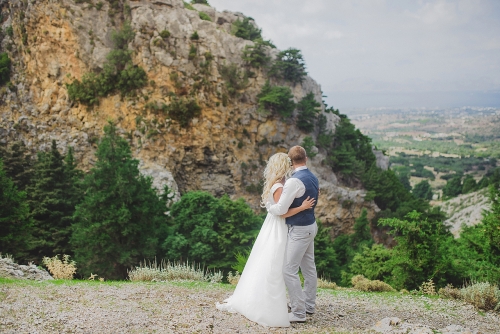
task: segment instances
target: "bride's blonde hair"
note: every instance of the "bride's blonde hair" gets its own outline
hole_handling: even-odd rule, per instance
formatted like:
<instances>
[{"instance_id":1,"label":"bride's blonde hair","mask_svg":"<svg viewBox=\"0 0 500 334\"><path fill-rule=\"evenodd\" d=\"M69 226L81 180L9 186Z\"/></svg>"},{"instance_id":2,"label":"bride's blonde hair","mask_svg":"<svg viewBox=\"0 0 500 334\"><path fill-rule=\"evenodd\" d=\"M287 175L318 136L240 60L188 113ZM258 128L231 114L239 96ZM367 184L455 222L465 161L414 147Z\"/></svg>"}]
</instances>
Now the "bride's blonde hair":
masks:
<instances>
[{"instance_id":1,"label":"bride's blonde hair","mask_svg":"<svg viewBox=\"0 0 500 334\"><path fill-rule=\"evenodd\" d=\"M292 172L291 161L286 153L277 153L270 157L265 169L263 173L264 178L264 182L263 191L261 198L261 207L265 207L266 202L270 194L270 191L273 185L284 177L289 178Z\"/></svg>"}]
</instances>

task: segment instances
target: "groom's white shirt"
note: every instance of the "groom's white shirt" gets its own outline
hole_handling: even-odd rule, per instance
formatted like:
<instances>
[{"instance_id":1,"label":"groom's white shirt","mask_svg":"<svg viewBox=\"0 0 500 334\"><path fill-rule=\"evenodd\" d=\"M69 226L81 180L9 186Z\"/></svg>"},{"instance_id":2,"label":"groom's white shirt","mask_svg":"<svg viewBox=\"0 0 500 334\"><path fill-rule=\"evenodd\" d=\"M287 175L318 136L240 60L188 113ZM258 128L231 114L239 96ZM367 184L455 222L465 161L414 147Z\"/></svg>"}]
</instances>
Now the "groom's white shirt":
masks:
<instances>
[{"instance_id":1,"label":"groom's white shirt","mask_svg":"<svg viewBox=\"0 0 500 334\"><path fill-rule=\"evenodd\" d=\"M305 186L302 181L297 178L291 178L286 181L284 186L283 191L279 200L276 204L268 206L268 210L271 214L279 216L285 214L288 210L294 199L303 196L305 192ZM298 171L307 169L307 166L302 166L295 168L293 173Z\"/></svg>"}]
</instances>

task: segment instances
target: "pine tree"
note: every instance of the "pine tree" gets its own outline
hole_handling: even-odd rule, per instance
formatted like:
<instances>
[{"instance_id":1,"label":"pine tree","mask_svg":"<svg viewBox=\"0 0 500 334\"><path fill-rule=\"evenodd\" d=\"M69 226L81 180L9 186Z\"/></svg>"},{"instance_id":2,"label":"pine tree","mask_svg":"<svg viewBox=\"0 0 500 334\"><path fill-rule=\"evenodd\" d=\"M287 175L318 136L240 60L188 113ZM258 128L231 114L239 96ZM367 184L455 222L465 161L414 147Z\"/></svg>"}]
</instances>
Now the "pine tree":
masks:
<instances>
[{"instance_id":1,"label":"pine tree","mask_svg":"<svg viewBox=\"0 0 500 334\"><path fill-rule=\"evenodd\" d=\"M8 177L12 179L18 190L25 190L28 185L30 184L32 176L34 163L30 152L22 141L12 143L9 148L0 148L0 156L3 160L5 172Z\"/></svg>"},{"instance_id":2,"label":"pine tree","mask_svg":"<svg viewBox=\"0 0 500 334\"><path fill-rule=\"evenodd\" d=\"M40 260L44 256L53 256L57 254L72 254L69 244L69 240L71 233L71 220L79 195L74 185L76 172L71 148L67 157L70 161L70 166L65 165L63 155L58 151L55 139L49 152L40 152L34 170L33 183L28 189L31 216L34 220L31 256L32 260Z\"/></svg>"},{"instance_id":3,"label":"pine tree","mask_svg":"<svg viewBox=\"0 0 500 334\"><path fill-rule=\"evenodd\" d=\"M0 158L0 253L13 255L19 261L25 261L26 259L30 225L29 212L29 207L26 201L26 192L18 190L13 181L7 176L3 166L2 160Z\"/></svg>"},{"instance_id":4,"label":"pine tree","mask_svg":"<svg viewBox=\"0 0 500 334\"><path fill-rule=\"evenodd\" d=\"M99 144L96 154L97 160L95 165L81 184L85 194L81 203L76 207L71 244L75 253L75 259L79 266L80 274L87 275L92 272L108 279L126 279L127 270L136 265L144 259L153 257L157 254L158 238L165 225L166 219L164 214L165 205L152 187L152 180L140 174L138 167L138 160L132 158L131 150L126 140L120 137L114 124L110 122L104 129L105 134Z\"/></svg>"}]
</instances>

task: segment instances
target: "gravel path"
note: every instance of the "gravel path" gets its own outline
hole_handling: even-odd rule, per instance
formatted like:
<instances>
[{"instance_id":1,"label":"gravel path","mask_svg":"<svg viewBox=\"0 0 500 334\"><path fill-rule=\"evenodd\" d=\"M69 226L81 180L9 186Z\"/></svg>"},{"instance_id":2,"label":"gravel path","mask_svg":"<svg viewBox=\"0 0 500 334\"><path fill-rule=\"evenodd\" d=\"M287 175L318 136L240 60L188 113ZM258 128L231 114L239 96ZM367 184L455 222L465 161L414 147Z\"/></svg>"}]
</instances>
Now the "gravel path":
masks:
<instances>
[{"instance_id":1,"label":"gravel path","mask_svg":"<svg viewBox=\"0 0 500 334\"><path fill-rule=\"evenodd\" d=\"M179 282L175 283L85 282L44 282L40 283L21 281L15 283L7 282L0 283L0 333L7 333L340 333L357 333L366 332L380 320L387 317L397 317L406 322L427 325L432 329L438 330L452 324L466 327L481 333L500 333L500 314L491 312L479 312L469 305L455 301L390 293L364 293L348 290L318 290L317 314L308 317L306 324L295 324L286 329L266 328L255 324L240 315L218 311L213 304L228 297L234 291L231 286L219 284Z\"/></svg>"}]
</instances>

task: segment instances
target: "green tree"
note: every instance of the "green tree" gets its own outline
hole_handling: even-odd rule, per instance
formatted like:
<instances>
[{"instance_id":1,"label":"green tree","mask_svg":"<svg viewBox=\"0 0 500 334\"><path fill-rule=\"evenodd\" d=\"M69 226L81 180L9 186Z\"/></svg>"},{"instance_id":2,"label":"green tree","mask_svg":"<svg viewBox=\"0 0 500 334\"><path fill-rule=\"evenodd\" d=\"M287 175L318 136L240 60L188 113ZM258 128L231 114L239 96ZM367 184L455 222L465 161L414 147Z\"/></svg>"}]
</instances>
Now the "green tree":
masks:
<instances>
[{"instance_id":1,"label":"green tree","mask_svg":"<svg viewBox=\"0 0 500 334\"><path fill-rule=\"evenodd\" d=\"M127 270L147 258L151 258L157 255L159 238L164 232L166 224L165 209L165 204L152 187L152 180L139 172L137 159L133 159L128 142L118 135L116 126L111 121L104 129L104 136L100 142L96 153L97 161L82 183L82 188L85 193L83 200L76 208L71 241L80 273L86 275L92 272L109 279L126 279Z\"/></svg>"},{"instance_id":2,"label":"green tree","mask_svg":"<svg viewBox=\"0 0 500 334\"><path fill-rule=\"evenodd\" d=\"M243 51L242 59L246 62L251 66L255 68L263 68L267 66L271 58L267 55L266 48L270 45L261 38L255 40L253 45L246 45Z\"/></svg>"},{"instance_id":3,"label":"green tree","mask_svg":"<svg viewBox=\"0 0 500 334\"><path fill-rule=\"evenodd\" d=\"M30 234L31 222L29 215L29 207L26 201L26 192L18 190L13 181L7 176L3 166L2 160L0 158L0 249L3 254L10 254L19 260L25 261L27 259L28 243Z\"/></svg>"},{"instance_id":4,"label":"green tree","mask_svg":"<svg viewBox=\"0 0 500 334\"><path fill-rule=\"evenodd\" d=\"M443 196L450 197L455 197L461 194L463 186L462 187L461 177L462 176L458 175L447 181L447 183L443 189Z\"/></svg>"},{"instance_id":5,"label":"green tree","mask_svg":"<svg viewBox=\"0 0 500 334\"><path fill-rule=\"evenodd\" d=\"M448 242L452 241L453 237L445 226L442 221L436 220L422 219L422 214L415 211L411 211L404 220L396 218L382 219L378 221L380 225L390 227L397 244L392 251L392 257L389 265L393 268L391 280L387 282L396 288L416 289L425 281L432 278L438 286L443 286L452 281L456 274L448 255Z\"/></svg>"},{"instance_id":6,"label":"green tree","mask_svg":"<svg viewBox=\"0 0 500 334\"><path fill-rule=\"evenodd\" d=\"M317 221L318 229L317 235L314 240L315 262L319 278L320 277L326 278L332 281L338 281L340 278L340 267L339 263L330 235L331 227L324 227L320 221Z\"/></svg>"},{"instance_id":7,"label":"green tree","mask_svg":"<svg viewBox=\"0 0 500 334\"><path fill-rule=\"evenodd\" d=\"M242 198L232 202L226 194L220 200L205 192L195 191L184 194L179 202L173 204L170 211L172 218L168 231L168 236L162 246L165 251L167 258L173 261L178 260L188 260L203 264L210 268L216 268L226 270L230 270L235 263L234 254L243 253L251 246L258 232L263 220L256 216Z\"/></svg>"},{"instance_id":8,"label":"green tree","mask_svg":"<svg viewBox=\"0 0 500 334\"><path fill-rule=\"evenodd\" d=\"M147 76L144 70L140 67L132 64L132 51L128 50L128 43L134 38L135 34L129 22L125 22L121 30L111 32L111 37L114 47L106 57L107 60L103 66L103 71L99 74L91 72L83 75L81 81L76 79L71 83L66 85L68 90L68 95L71 100L78 101L84 104L89 105L97 104L100 97L103 97L115 91L119 91L123 97L136 91L135 90L144 86L147 84Z\"/></svg>"},{"instance_id":9,"label":"green tree","mask_svg":"<svg viewBox=\"0 0 500 334\"><path fill-rule=\"evenodd\" d=\"M316 101L315 95L311 92L301 99L297 105L298 112L297 123L296 123L298 128L308 133L313 131L318 114L321 112L321 104Z\"/></svg>"},{"instance_id":10,"label":"green tree","mask_svg":"<svg viewBox=\"0 0 500 334\"><path fill-rule=\"evenodd\" d=\"M268 80L264 86L263 85L261 92L256 96L259 100L259 111L264 112L269 112L272 114L276 114L284 118L290 117L295 109L295 104L293 100L293 95L289 87L281 86L271 86Z\"/></svg>"},{"instance_id":11,"label":"green tree","mask_svg":"<svg viewBox=\"0 0 500 334\"><path fill-rule=\"evenodd\" d=\"M462 194L465 194L476 191L478 188L478 186L475 180L472 176L473 175L467 175L464 179L462 189Z\"/></svg>"},{"instance_id":12,"label":"green tree","mask_svg":"<svg viewBox=\"0 0 500 334\"><path fill-rule=\"evenodd\" d=\"M67 167L64 163L64 158L57 149L57 142L53 140L50 152L39 152L37 161L34 167L33 183L28 187L28 196L33 222L32 238L30 254L32 260L41 261L43 256L53 256L57 254L72 254L69 242L71 231L72 217L75 207L81 196L74 183L78 181L76 177L78 176L71 149L69 150L68 159L72 165Z\"/></svg>"},{"instance_id":13,"label":"green tree","mask_svg":"<svg viewBox=\"0 0 500 334\"><path fill-rule=\"evenodd\" d=\"M22 141L13 142L8 148L0 148L0 158L3 159L5 172L8 177L12 179L18 190L25 190L31 181L33 170L33 166L34 162L31 153Z\"/></svg>"},{"instance_id":14,"label":"green tree","mask_svg":"<svg viewBox=\"0 0 500 334\"><path fill-rule=\"evenodd\" d=\"M316 156L318 154L314 152L313 152L312 148L313 148L315 144L311 136L305 136L301 145L304 149L305 149L307 157L312 158Z\"/></svg>"},{"instance_id":15,"label":"green tree","mask_svg":"<svg viewBox=\"0 0 500 334\"><path fill-rule=\"evenodd\" d=\"M232 34L236 36L247 40L254 41L262 38L261 33L261 29L257 28L255 24L253 19L249 17L245 17L243 20L239 19L233 22L232 30Z\"/></svg>"},{"instance_id":16,"label":"green tree","mask_svg":"<svg viewBox=\"0 0 500 334\"><path fill-rule=\"evenodd\" d=\"M305 69L305 62L302 55L300 50L293 48L289 48L289 49L282 51L278 54L274 63L271 68L270 73L271 76L288 81L294 84L302 82L307 73Z\"/></svg>"},{"instance_id":17,"label":"green tree","mask_svg":"<svg viewBox=\"0 0 500 334\"><path fill-rule=\"evenodd\" d=\"M363 246L362 250L354 255L353 259L349 266L349 270L352 275L362 275L371 280L380 280L388 283L391 280L392 270L391 264L389 260L392 258L392 251L380 244L373 244L371 248L367 246Z\"/></svg>"},{"instance_id":18,"label":"green tree","mask_svg":"<svg viewBox=\"0 0 500 334\"><path fill-rule=\"evenodd\" d=\"M0 86L2 86L8 82L9 82L10 78L11 68L11 61L7 53L0 53Z\"/></svg>"},{"instance_id":19,"label":"green tree","mask_svg":"<svg viewBox=\"0 0 500 334\"><path fill-rule=\"evenodd\" d=\"M210 6L207 0L192 0L191 3L194 4L202 4Z\"/></svg>"},{"instance_id":20,"label":"green tree","mask_svg":"<svg viewBox=\"0 0 500 334\"><path fill-rule=\"evenodd\" d=\"M432 200L433 193L432 192L431 186L427 180L424 180L415 185L413 189L413 195L417 198L419 198L427 200Z\"/></svg>"}]
</instances>

